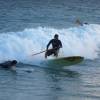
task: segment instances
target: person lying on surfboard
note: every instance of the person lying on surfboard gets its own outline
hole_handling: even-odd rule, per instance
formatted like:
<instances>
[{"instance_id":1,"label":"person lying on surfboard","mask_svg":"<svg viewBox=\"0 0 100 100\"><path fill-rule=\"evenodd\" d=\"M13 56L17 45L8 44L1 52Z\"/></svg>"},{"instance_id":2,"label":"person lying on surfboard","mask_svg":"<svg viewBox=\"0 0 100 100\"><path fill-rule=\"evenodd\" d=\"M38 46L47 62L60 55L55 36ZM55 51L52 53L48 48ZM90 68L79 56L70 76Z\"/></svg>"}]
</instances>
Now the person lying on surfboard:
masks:
<instances>
[{"instance_id":1,"label":"person lying on surfboard","mask_svg":"<svg viewBox=\"0 0 100 100\"><path fill-rule=\"evenodd\" d=\"M62 48L62 42L57 38L59 37L58 34L55 34L54 37L54 39L51 39L47 45L46 52L45 53L45 57L46 59L48 55L49 56L53 54L54 56L58 57L58 53L60 48ZM48 51L48 49L50 45L52 45L52 49L49 49Z\"/></svg>"},{"instance_id":2,"label":"person lying on surfboard","mask_svg":"<svg viewBox=\"0 0 100 100\"><path fill-rule=\"evenodd\" d=\"M16 60L11 60L13 61L6 61L2 63L0 63L0 67L8 69L16 70L15 69L17 62Z\"/></svg>"},{"instance_id":3,"label":"person lying on surfboard","mask_svg":"<svg viewBox=\"0 0 100 100\"><path fill-rule=\"evenodd\" d=\"M79 20L78 18L75 23L80 26L87 25L89 23L86 22L84 23Z\"/></svg>"}]
</instances>

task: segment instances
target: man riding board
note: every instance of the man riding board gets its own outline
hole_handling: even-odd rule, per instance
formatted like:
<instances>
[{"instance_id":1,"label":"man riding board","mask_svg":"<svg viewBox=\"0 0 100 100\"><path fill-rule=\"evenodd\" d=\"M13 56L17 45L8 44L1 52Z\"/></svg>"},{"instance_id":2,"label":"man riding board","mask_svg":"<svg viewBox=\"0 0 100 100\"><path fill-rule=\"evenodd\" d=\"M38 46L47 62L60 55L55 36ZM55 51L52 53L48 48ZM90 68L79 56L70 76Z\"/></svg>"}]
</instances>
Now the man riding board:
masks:
<instances>
[{"instance_id":1,"label":"man riding board","mask_svg":"<svg viewBox=\"0 0 100 100\"><path fill-rule=\"evenodd\" d=\"M59 37L58 34L55 34L54 37L54 39L51 39L47 45L46 52L45 53L45 57L46 59L48 55L49 56L53 54L54 56L58 57L58 53L60 48L62 48L62 44L60 40L57 38ZM48 51L48 49L50 45L52 45L52 49L49 49Z\"/></svg>"}]
</instances>

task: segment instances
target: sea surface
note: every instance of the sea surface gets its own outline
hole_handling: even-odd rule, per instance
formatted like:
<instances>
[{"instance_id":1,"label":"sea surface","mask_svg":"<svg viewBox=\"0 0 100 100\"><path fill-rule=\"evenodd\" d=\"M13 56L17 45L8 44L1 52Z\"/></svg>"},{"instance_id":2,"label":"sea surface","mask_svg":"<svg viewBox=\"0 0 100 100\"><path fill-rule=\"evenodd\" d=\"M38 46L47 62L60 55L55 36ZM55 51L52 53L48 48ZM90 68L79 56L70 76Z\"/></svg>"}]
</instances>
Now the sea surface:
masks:
<instances>
[{"instance_id":1,"label":"sea surface","mask_svg":"<svg viewBox=\"0 0 100 100\"><path fill-rule=\"evenodd\" d=\"M100 0L0 0L0 63L10 60L16 59L18 62L17 66L16 71L9 70L0 68L0 100L100 100ZM84 57L84 61L78 64L70 66L62 66L57 69L57 65L53 66L49 66L41 62L45 62L49 59L53 59L53 57L48 57L48 59L44 59L44 52L36 55L35 54L45 50L47 44L49 40L53 38L54 34L59 34L59 38L62 42L63 46L59 53L59 57L76 56L80 56ZM78 18L82 23L88 22L88 24L81 26L75 23Z\"/></svg>"}]
</instances>

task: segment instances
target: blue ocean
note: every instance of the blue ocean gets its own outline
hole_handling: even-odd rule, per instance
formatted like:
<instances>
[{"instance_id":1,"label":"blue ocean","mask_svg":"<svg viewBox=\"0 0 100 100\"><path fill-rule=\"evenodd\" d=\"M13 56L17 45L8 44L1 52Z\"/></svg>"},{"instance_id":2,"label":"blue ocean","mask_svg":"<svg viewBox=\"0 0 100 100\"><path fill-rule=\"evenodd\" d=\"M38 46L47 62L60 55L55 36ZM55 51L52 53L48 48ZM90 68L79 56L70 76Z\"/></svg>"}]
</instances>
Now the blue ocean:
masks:
<instances>
[{"instance_id":1,"label":"blue ocean","mask_svg":"<svg viewBox=\"0 0 100 100\"><path fill-rule=\"evenodd\" d=\"M16 59L18 62L16 72L10 70L0 69L0 100L100 100L100 0L0 0L0 63L10 60ZM41 62L45 62L45 60L49 60L44 58L44 52L36 55L35 54L45 50L47 44L49 40L53 38L54 34L59 34L59 38L62 42L63 46L60 50L59 57L80 56L84 57L84 61L78 64L70 66L63 66L58 69L54 66L46 66ZM81 25L77 25L76 20L79 19L83 23L89 23L82 26ZM52 55L49 59L53 59Z\"/></svg>"}]
</instances>

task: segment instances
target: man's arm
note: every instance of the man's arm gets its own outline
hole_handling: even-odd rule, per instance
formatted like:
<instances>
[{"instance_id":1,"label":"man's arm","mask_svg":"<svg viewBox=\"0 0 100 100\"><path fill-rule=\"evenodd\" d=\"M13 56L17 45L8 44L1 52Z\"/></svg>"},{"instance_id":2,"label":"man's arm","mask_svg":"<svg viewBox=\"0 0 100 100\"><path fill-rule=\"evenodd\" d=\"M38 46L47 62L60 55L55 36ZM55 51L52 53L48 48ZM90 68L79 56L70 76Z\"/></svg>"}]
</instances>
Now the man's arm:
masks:
<instances>
[{"instance_id":1,"label":"man's arm","mask_svg":"<svg viewBox=\"0 0 100 100\"><path fill-rule=\"evenodd\" d=\"M51 39L47 45L47 51L49 47L52 42L52 41Z\"/></svg>"}]
</instances>

